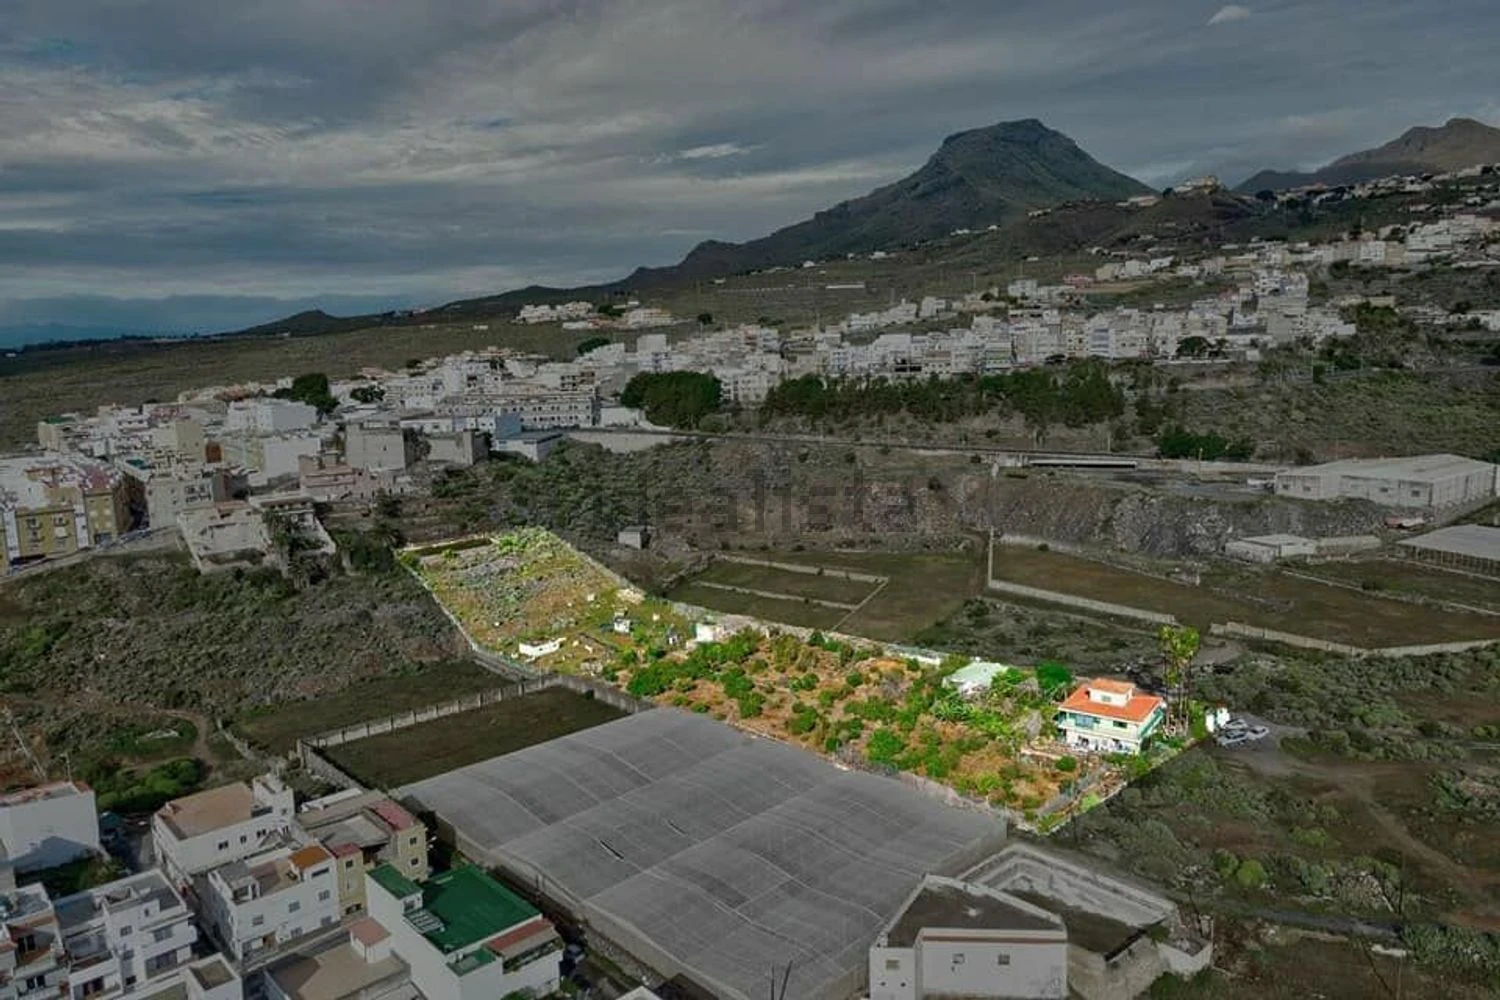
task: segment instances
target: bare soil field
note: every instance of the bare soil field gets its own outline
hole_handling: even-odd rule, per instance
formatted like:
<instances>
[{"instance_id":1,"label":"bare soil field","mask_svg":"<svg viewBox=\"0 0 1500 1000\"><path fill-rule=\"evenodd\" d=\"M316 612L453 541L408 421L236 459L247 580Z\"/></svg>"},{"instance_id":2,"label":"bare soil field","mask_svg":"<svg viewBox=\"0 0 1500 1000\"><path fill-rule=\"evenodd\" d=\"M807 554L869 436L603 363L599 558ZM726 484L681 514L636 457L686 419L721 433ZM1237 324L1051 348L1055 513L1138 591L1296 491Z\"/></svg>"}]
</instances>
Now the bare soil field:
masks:
<instances>
[{"instance_id":1,"label":"bare soil field","mask_svg":"<svg viewBox=\"0 0 1500 1000\"><path fill-rule=\"evenodd\" d=\"M1500 611L1500 580L1444 571L1412 562L1380 560L1328 563L1307 568L1310 574L1338 582L1362 587L1370 591L1412 595Z\"/></svg>"},{"instance_id":2,"label":"bare soil field","mask_svg":"<svg viewBox=\"0 0 1500 1000\"><path fill-rule=\"evenodd\" d=\"M834 630L847 615L846 611L817 604L797 598L780 599L718 589L690 581L673 589L669 596L674 601L732 614L740 614L801 627Z\"/></svg>"},{"instance_id":3,"label":"bare soil field","mask_svg":"<svg viewBox=\"0 0 1500 1000\"><path fill-rule=\"evenodd\" d=\"M1271 571L1236 576L1230 581L1242 596L1160 579L1069 555L1026 548L996 546L993 571L997 579L1173 615L1204 630L1212 623L1234 622L1366 647L1397 646L1500 637L1500 617L1455 613L1312 582Z\"/></svg>"},{"instance_id":4,"label":"bare soil field","mask_svg":"<svg viewBox=\"0 0 1500 1000\"><path fill-rule=\"evenodd\" d=\"M477 709L331 748L326 753L340 767L367 784L387 790L621 718L623 713L604 703L561 688L554 688Z\"/></svg>"}]
</instances>

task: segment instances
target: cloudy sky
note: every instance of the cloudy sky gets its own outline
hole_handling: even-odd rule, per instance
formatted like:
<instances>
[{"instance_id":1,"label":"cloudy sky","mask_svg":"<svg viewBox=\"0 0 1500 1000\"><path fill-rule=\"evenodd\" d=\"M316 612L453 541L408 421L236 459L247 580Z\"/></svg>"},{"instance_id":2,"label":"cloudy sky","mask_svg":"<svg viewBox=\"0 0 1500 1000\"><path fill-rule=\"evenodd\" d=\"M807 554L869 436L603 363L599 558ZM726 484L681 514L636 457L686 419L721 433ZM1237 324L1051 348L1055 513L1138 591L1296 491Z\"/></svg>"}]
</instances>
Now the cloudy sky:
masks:
<instances>
[{"instance_id":1,"label":"cloudy sky","mask_svg":"<svg viewBox=\"0 0 1500 1000\"><path fill-rule=\"evenodd\" d=\"M3 0L0 20L0 326L53 322L131 328L223 328L268 319L313 303L347 311L439 302L533 282L570 283L621 276L638 264L671 263L702 238L750 238L912 170L951 132L1013 118L1040 117L1105 162L1154 184L1211 169L1236 182L1257 168L1308 166L1457 114L1500 123L1500 5L1491 0L1128 0L250 0Z\"/></svg>"}]
</instances>

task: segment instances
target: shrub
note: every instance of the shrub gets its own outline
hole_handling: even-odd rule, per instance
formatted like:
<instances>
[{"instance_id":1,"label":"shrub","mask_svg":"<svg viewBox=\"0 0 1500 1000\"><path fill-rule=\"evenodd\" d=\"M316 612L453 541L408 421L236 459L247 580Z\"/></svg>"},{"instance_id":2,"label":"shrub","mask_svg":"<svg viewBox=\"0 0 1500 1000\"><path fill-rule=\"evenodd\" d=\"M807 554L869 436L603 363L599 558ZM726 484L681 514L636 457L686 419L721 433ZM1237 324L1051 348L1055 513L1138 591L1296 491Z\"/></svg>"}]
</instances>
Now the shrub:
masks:
<instances>
[{"instance_id":1,"label":"shrub","mask_svg":"<svg viewBox=\"0 0 1500 1000\"><path fill-rule=\"evenodd\" d=\"M1246 858L1239 865L1234 876L1236 881L1241 887L1254 890L1262 888L1267 880L1267 874L1263 865L1257 860L1253 858Z\"/></svg>"},{"instance_id":2,"label":"shrub","mask_svg":"<svg viewBox=\"0 0 1500 1000\"><path fill-rule=\"evenodd\" d=\"M1055 766L1058 771L1068 773L1076 771L1078 767L1078 763L1076 759L1070 756L1063 756L1056 761Z\"/></svg>"},{"instance_id":3,"label":"shrub","mask_svg":"<svg viewBox=\"0 0 1500 1000\"><path fill-rule=\"evenodd\" d=\"M873 762L895 766L895 759L906 750L906 741L894 731L887 727L883 727L872 733L866 748L866 757Z\"/></svg>"}]
</instances>

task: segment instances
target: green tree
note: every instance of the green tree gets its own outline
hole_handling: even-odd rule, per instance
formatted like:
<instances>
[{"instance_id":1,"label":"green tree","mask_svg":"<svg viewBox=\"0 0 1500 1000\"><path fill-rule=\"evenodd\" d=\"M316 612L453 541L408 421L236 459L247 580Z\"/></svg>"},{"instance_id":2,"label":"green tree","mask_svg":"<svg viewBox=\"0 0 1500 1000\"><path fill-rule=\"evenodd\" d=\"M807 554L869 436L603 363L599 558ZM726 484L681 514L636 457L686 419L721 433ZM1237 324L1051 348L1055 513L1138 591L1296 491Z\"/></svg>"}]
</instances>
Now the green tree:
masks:
<instances>
[{"instance_id":1,"label":"green tree","mask_svg":"<svg viewBox=\"0 0 1500 1000\"><path fill-rule=\"evenodd\" d=\"M711 326L714 321L713 315L708 312L703 312L697 315L697 321L699 325L704 327Z\"/></svg>"},{"instance_id":2,"label":"green tree","mask_svg":"<svg viewBox=\"0 0 1500 1000\"><path fill-rule=\"evenodd\" d=\"M703 418L719 410L723 403L721 382L711 374L691 372L642 373L633 377L619 396L622 405L644 410L648 420L655 424L687 429L697 428Z\"/></svg>"},{"instance_id":3,"label":"green tree","mask_svg":"<svg viewBox=\"0 0 1500 1000\"><path fill-rule=\"evenodd\" d=\"M1179 719L1185 721L1187 717L1187 706L1191 685L1191 667L1201 645L1201 637L1197 629L1190 626L1163 625L1158 633L1158 641L1166 666L1166 678L1170 695L1174 700L1174 715Z\"/></svg>"},{"instance_id":4,"label":"green tree","mask_svg":"<svg viewBox=\"0 0 1500 1000\"><path fill-rule=\"evenodd\" d=\"M576 348L577 356L582 357L600 348L608 345L612 342L609 337L603 336L594 336L581 341Z\"/></svg>"},{"instance_id":5,"label":"green tree","mask_svg":"<svg viewBox=\"0 0 1500 1000\"><path fill-rule=\"evenodd\" d=\"M331 394L328 377L322 373L307 373L296 377L289 388L277 390L273 395L277 398L289 399L307 404L315 407L322 416L330 413L338 406L337 401Z\"/></svg>"},{"instance_id":6,"label":"green tree","mask_svg":"<svg viewBox=\"0 0 1500 1000\"><path fill-rule=\"evenodd\" d=\"M364 404L373 404L383 399L385 395L384 388L374 385L356 387L350 394L355 401Z\"/></svg>"}]
</instances>

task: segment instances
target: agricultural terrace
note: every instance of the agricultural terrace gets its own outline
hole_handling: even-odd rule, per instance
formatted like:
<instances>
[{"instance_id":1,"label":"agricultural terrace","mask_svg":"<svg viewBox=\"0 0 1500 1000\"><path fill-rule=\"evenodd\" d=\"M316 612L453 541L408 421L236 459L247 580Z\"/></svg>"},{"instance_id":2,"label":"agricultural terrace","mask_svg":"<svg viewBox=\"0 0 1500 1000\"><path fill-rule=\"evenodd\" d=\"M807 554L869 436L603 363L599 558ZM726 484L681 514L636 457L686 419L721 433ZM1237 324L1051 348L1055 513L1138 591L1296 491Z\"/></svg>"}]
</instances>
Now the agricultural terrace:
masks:
<instances>
[{"instance_id":1,"label":"agricultural terrace","mask_svg":"<svg viewBox=\"0 0 1500 1000\"><path fill-rule=\"evenodd\" d=\"M669 648L691 635L691 625L673 612L667 603L642 596L550 532L537 528L522 528L501 535L471 538L435 546L413 548L403 551L399 559L421 579L477 645L496 654L531 663L537 669L568 673L597 674L623 652L643 648ZM540 654L523 652L522 645L551 650Z\"/></svg>"},{"instance_id":2,"label":"agricultural terrace","mask_svg":"<svg viewBox=\"0 0 1500 1000\"><path fill-rule=\"evenodd\" d=\"M1003 808L1041 829L1051 829L1072 809L1086 809L1172 753L1181 745L1165 739L1150 759L1116 757L1079 761L1057 740L1053 723L1056 704L1075 683L1070 671L1058 664L1043 664L1032 670L1010 668L997 675L986 693L966 698L945 683L946 677L969 660L952 656L937 667L888 655L882 648L829 639L814 631L807 639L747 629L721 640L670 653L624 653L604 676L636 696L722 719L746 730L799 745L849 763L910 772L947 785L964 796Z\"/></svg>"}]
</instances>

